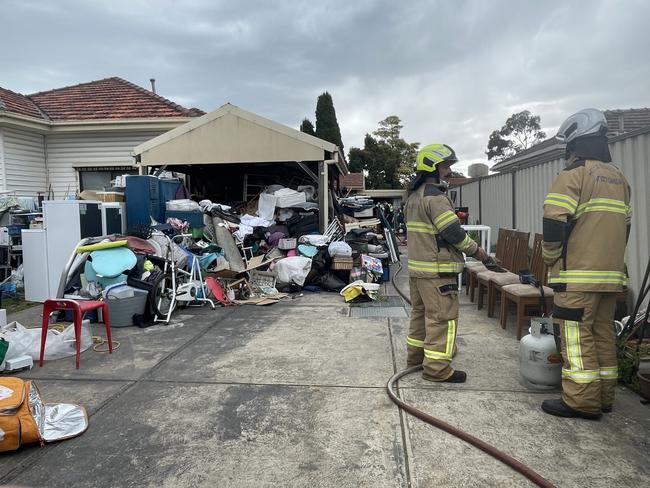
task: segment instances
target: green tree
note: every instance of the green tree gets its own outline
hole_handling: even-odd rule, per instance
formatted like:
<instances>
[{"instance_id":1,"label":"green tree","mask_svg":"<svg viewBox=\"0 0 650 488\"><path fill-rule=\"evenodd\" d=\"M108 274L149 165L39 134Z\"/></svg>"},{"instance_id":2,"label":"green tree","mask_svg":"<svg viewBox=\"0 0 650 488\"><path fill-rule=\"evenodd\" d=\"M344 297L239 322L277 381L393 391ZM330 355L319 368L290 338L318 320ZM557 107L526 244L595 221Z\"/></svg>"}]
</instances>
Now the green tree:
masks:
<instances>
[{"instance_id":1,"label":"green tree","mask_svg":"<svg viewBox=\"0 0 650 488\"><path fill-rule=\"evenodd\" d=\"M315 136L337 145L342 152L343 145L339 126L337 120L332 98L328 92L325 92L318 97L315 115L316 115L316 123Z\"/></svg>"},{"instance_id":2,"label":"green tree","mask_svg":"<svg viewBox=\"0 0 650 488\"><path fill-rule=\"evenodd\" d=\"M316 135L313 124L311 122L308 118L304 118L302 122L299 129L302 132L314 136Z\"/></svg>"},{"instance_id":3,"label":"green tree","mask_svg":"<svg viewBox=\"0 0 650 488\"><path fill-rule=\"evenodd\" d=\"M546 136L545 132L541 130L540 117L531 114L528 109L510 116L500 130L496 130L491 133L488 142L486 154L489 160L493 160L497 162L505 159L544 140Z\"/></svg>"},{"instance_id":4,"label":"green tree","mask_svg":"<svg viewBox=\"0 0 650 488\"><path fill-rule=\"evenodd\" d=\"M400 186L405 186L412 176L414 172L416 159L419 143L407 143L401 136L401 131L402 127L400 117L392 115L379 122L379 128L373 132L380 142L388 146L388 158L386 170L386 179L392 185L388 188L396 188Z\"/></svg>"},{"instance_id":5,"label":"green tree","mask_svg":"<svg viewBox=\"0 0 650 488\"><path fill-rule=\"evenodd\" d=\"M371 189L380 189L399 188L403 186L413 173L419 143L408 143L399 135L403 127L398 116L390 116L379 122L379 128L371 134L366 134L363 148L351 148L348 155L348 160L351 171L363 171L366 175L366 186Z\"/></svg>"}]
</instances>

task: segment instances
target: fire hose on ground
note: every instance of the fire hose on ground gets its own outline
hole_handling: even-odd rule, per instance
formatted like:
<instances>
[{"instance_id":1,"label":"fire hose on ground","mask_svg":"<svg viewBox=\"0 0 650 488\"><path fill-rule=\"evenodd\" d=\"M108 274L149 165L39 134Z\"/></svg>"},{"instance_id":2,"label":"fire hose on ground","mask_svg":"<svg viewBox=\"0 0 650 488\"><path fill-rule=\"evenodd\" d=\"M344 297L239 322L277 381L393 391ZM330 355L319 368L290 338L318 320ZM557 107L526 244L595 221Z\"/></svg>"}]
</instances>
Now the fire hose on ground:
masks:
<instances>
[{"instance_id":1,"label":"fire hose on ground","mask_svg":"<svg viewBox=\"0 0 650 488\"><path fill-rule=\"evenodd\" d=\"M480 439L418 409L400 399L393 388L400 379L409 374L422 370L422 365L409 368L397 373L390 378L386 386L388 395L395 404L417 418L462 440L485 452L505 464L509 466L527 478L538 486L546 488L556 488L553 484L529 467L495 447L485 442ZM395 279L402 269L402 265L398 263L398 268L391 280L392 284L403 299L410 305L410 299L399 288L395 283Z\"/></svg>"}]
</instances>

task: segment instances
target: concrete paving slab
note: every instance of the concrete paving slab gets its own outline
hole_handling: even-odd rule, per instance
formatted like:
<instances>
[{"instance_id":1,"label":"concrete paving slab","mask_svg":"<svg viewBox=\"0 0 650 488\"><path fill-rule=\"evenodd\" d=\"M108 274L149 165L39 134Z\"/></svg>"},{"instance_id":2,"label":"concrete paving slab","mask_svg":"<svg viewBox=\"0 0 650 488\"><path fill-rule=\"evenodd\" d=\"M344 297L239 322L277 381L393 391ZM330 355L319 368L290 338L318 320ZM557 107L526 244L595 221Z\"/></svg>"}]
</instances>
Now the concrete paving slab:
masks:
<instances>
[{"instance_id":1,"label":"concrete paving slab","mask_svg":"<svg viewBox=\"0 0 650 488\"><path fill-rule=\"evenodd\" d=\"M34 304L31 307L17 312L10 313L7 318L8 322L17 321L23 325L27 327L40 327L42 322L42 304Z\"/></svg>"},{"instance_id":2,"label":"concrete paving slab","mask_svg":"<svg viewBox=\"0 0 650 488\"><path fill-rule=\"evenodd\" d=\"M230 313L224 309L210 310L203 308L176 312L171 326L158 326L142 329L135 327L112 328L113 340L119 342L120 346L112 354L95 352L90 348L82 353L79 370L75 369L75 361L74 356L54 361L46 361L41 369L36 363L32 371L21 373L20 377L37 378L72 378L76 379L87 378L133 380L138 379L169 354L198 335ZM92 324L92 333L105 337L105 330L102 324Z\"/></svg>"},{"instance_id":3,"label":"concrete paving slab","mask_svg":"<svg viewBox=\"0 0 650 488\"><path fill-rule=\"evenodd\" d=\"M650 475L647 459L650 454L648 439L650 420L639 411L636 417L628 411L609 415L599 422L551 417L539 410L540 397L536 394L430 390L403 390L406 399L421 409L490 443L528 465L559 487L634 487L646 485ZM409 416L407 422L411 447L411 476L417 486L480 487L487 486L512 487L535 486L519 474L479 450L448 434Z\"/></svg>"},{"instance_id":4,"label":"concrete paving slab","mask_svg":"<svg viewBox=\"0 0 650 488\"><path fill-rule=\"evenodd\" d=\"M92 428L82 436L49 450L36 465L16 476L12 483L29 486L76 487L114 486L127 487L195 487L300 486L311 487L354 486L383 487L407 486L397 412L381 390L266 386L185 385L147 382L123 395L93 422Z\"/></svg>"},{"instance_id":5,"label":"concrete paving slab","mask_svg":"<svg viewBox=\"0 0 650 488\"><path fill-rule=\"evenodd\" d=\"M513 332L501 329L497 320L485 317L484 311L476 311L463 295L461 302L457 340L458 352L452 363L455 369L466 371L468 375L467 383L460 385L442 385L453 390L459 388L502 391L529 391L521 384L519 368L519 344ZM406 368L406 351L405 338L408 333L409 319L390 318L394 347L398 369ZM431 383L424 381L417 375L410 375L401 383L405 386L430 387Z\"/></svg>"},{"instance_id":6,"label":"concrete paving slab","mask_svg":"<svg viewBox=\"0 0 650 488\"><path fill-rule=\"evenodd\" d=\"M307 307L296 307L278 314L278 304L271 307L255 307L252 319L250 313L226 318L211 330L196 344L178 354L174 359L155 371L153 377L157 379L200 379L210 381L246 383L281 384L341 385L381 387L392 373L392 361L386 319L355 319L339 315L337 308L311 309Z\"/></svg>"},{"instance_id":7,"label":"concrete paving slab","mask_svg":"<svg viewBox=\"0 0 650 488\"><path fill-rule=\"evenodd\" d=\"M82 405L90 417L90 426L94 423L92 416L102 405L129 385L129 382L113 381L105 381L99 382L95 381L37 380L36 383L43 399L47 403L70 403ZM28 466L45 453L47 449L52 449L56 444L49 445L42 449L37 445L26 446L19 451L3 453L0 457L0 480L22 466Z\"/></svg>"}]
</instances>

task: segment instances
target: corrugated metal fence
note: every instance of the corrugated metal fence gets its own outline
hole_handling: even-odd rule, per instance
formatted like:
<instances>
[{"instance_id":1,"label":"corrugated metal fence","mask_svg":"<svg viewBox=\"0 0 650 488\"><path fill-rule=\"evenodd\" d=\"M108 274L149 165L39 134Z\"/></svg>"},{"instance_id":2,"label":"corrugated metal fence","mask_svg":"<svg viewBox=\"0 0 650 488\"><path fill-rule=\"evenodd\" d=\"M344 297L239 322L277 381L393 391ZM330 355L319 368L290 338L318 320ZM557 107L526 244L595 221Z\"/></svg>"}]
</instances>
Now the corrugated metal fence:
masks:
<instances>
[{"instance_id":1,"label":"corrugated metal fence","mask_svg":"<svg viewBox=\"0 0 650 488\"><path fill-rule=\"evenodd\" d=\"M542 233L543 201L557 175L564 167L564 159L557 159L538 165L486 177L463 186L458 189L460 205L469 207L470 223L479 223L493 227L492 244L496 242L498 227L515 228L533 233ZM639 289L649 256L650 236L649 230L650 188L650 130L636 134L626 134L610 140L610 149L614 163L623 171L632 188L633 223L626 258L630 279L630 288L634 291Z\"/></svg>"}]
</instances>

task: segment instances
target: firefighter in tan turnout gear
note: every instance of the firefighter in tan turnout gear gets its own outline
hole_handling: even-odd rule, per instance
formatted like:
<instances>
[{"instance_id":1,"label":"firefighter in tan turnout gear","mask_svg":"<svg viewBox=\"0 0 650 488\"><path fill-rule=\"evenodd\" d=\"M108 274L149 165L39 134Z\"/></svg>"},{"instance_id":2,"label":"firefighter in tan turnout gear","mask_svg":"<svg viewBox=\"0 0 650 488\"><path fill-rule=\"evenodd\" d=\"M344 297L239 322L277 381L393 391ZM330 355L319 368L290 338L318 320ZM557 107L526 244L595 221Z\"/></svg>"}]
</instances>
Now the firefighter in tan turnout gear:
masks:
<instances>
[{"instance_id":1,"label":"firefighter in tan turnout gear","mask_svg":"<svg viewBox=\"0 0 650 488\"><path fill-rule=\"evenodd\" d=\"M458 299L457 276L464 268L463 252L483 261L487 259L487 254L462 229L452 203L446 193L447 188L446 179L451 171L449 167L457 161L454 151L445 144L431 144L421 149L417 156L416 175L410 187L411 193L406 204L406 217L409 281L412 306L409 334L407 338L408 366L423 365L423 378L432 381L442 381L460 383L466 381L466 373L452 369L451 363L454 352L458 315Z\"/></svg>"},{"instance_id":2,"label":"firefighter in tan turnout gear","mask_svg":"<svg viewBox=\"0 0 650 488\"><path fill-rule=\"evenodd\" d=\"M596 109L585 109L569 117L560 127L557 138L566 143L566 168L559 174L545 200L543 228L544 235L543 252L544 259L549 266L549 285L555 290L553 318L556 331L559 327L563 360L562 379L562 399L546 400L541 404L544 411L555 416L599 419L602 412L612 412L617 376L617 359L613 324L616 295L625 286L624 254L631 223L630 186L619 169L612 164L606 137L607 125L604 115Z\"/></svg>"}]
</instances>

